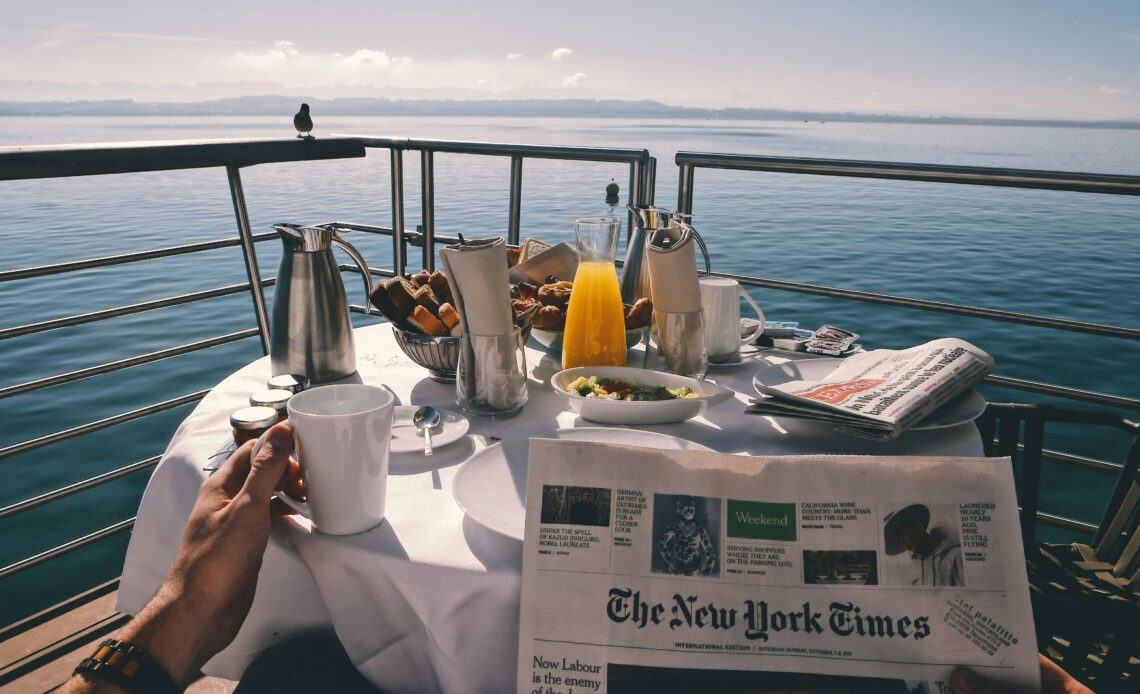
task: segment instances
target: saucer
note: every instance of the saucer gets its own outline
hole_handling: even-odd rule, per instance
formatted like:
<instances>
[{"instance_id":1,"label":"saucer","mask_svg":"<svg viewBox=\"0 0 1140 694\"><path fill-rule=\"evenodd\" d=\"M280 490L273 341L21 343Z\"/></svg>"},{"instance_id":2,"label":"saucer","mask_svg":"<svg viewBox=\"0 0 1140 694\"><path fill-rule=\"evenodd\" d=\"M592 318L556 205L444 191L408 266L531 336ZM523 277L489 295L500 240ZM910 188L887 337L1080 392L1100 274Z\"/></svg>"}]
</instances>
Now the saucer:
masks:
<instances>
[{"instance_id":1,"label":"saucer","mask_svg":"<svg viewBox=\"0 0 1140 694\"><path fill-rule=\"evenodd\" d=\"M424 452L424 435L412 424L412 417L419 406L396 406L393 424L390 451L394 453L405 453ZM432 430L432 448L440 448L461 440L469 431L469 421L462 415L445 409L437 408L442 416L441 424Z\"/></svg>"}]
</instances>

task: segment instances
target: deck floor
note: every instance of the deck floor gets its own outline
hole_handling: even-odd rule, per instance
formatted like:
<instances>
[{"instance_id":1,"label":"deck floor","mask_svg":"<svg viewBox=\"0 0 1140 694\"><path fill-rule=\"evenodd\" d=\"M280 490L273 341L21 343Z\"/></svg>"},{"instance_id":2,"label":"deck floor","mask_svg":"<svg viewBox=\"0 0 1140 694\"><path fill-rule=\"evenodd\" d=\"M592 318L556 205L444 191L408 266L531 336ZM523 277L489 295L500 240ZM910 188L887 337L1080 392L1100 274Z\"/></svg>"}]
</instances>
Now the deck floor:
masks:
<instances>
[{"instance_id":1,"label":"deck floor","mask_svg":"<svg viewBox=\"0 0 1140 694\"><path fill-rule=\"evenodd\" d=\"M90 653L99 641L113 634L127 621L128 616L114 611L116 592L111 591L66 606L64 610L50 615L33 617L6 630L14 635L0 634L0 694L48 692L57 688L69 678L76 664ZM231 694L238 682L212 677L202 677L186 690L192 694ZM32 624L24 628L19 628L21 624Z\"/></svg>"}]
</instances>

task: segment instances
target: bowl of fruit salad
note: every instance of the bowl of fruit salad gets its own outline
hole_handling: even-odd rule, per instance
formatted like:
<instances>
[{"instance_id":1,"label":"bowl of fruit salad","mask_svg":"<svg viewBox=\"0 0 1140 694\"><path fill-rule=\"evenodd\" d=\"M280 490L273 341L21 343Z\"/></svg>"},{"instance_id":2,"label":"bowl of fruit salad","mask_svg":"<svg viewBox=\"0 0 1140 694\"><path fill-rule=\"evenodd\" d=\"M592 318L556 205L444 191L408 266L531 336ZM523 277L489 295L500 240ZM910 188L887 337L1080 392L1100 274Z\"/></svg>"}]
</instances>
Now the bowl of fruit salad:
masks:
<instances>
[{"instance_id":1,"label":"bowl of fruit salad","mask_svg":"<svg viewBox=\"0 0 1140 694\"><path fill-rule=\"evenodd\" d=\"M733 398L734 392L708 381L703 381L664 372L628 367L599 367L578 367L561 371L554 375L551 382L556 393L565 398L572 410L588 421L606 424L661 424L681 422L701 414L710 407Z\"/></svg>"}]
</instances>

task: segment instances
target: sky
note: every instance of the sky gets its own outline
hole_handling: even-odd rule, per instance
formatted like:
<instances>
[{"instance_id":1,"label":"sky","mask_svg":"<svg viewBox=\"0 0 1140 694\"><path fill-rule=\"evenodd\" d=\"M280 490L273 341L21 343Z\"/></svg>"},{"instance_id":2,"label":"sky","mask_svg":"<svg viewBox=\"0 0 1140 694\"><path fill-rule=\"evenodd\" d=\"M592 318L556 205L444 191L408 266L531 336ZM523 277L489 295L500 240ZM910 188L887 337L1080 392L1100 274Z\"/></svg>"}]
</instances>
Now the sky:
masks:
<instances>
[{"instance_id":1,"label":"sky","mask_svg":"<svg viewBox=\"0 0 1140 694\"><path fill-rule=\"evenodd\" d=\"M356 96L469 99L542 98L651 99L672 105L926 115L1095 119L1140 119L1140 0L956 0L952 2L876 0L754 1L670 0L545 1L357 0L294 3L283 0L165 0L0 0L0 101L130 98L140 101L196 101L240 95L284 94L327 98Z\"/></svg>"}]
</instances>

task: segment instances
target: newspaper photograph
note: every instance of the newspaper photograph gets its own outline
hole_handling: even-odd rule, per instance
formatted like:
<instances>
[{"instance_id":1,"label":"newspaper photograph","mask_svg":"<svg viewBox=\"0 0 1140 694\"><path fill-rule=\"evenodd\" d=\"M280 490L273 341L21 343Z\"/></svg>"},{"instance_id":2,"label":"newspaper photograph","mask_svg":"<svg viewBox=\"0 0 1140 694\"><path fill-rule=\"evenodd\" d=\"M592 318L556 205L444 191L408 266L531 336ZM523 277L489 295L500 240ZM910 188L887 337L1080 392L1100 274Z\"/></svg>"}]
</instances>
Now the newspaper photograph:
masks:
<instances>
[{"instance_id":1,"label":"newspaper photograph","mask_svg":"<svg viewBox=\"0 0 1140 694\"><path fill-rule=\"evenodd\" d=\"M532 438L530 443L517 692L535 694L678 692L950 692L949 675L961 665L1016 692L1039 691L1039 673L1011 467L1008 459L829 456L765 458Z\"/></svg>"},{"instance_id":2,"label":"newspaper photograph","mask_svg":"<svg viewBox=\"0 0 1140 694\"><path fill-rule=\"evenodd\" d=\"M774 384L756 383L762 393L747 409L752 414L799 417L834 423L838 428L866 438L892 439L957 397L963 396L996 368L992 357L972 344L956 338L944 338L903 350L876 350L854 354L841 360L825 377L812 379L800 372L813 367L812 359L779 364L783 382Z\"/></svg>"}]
</instances>

